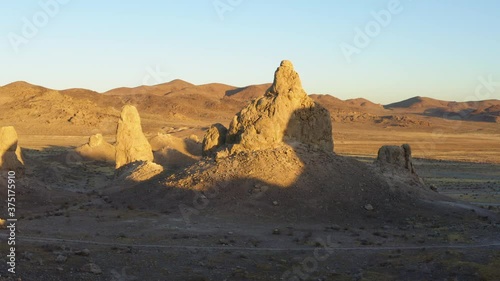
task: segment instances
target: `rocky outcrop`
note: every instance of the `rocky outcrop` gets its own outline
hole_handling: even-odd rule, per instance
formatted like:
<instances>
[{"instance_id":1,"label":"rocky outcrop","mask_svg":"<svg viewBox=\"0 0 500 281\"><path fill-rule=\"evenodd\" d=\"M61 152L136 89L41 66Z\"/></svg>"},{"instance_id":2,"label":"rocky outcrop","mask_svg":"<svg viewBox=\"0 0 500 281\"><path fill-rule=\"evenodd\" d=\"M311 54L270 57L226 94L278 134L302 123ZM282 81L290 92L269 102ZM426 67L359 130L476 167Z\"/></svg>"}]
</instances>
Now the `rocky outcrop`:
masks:
<instances>
[{"instance_id":1,"label":"rocky outcrop","mask_svg":"<svg viewBox=\"0 0 500 281\"><path fill-rule=\"evenodd\" d=\"M115 162L116 150L114 146L104 140L102 134L95 134L90 137L88 143L81 146L76 149L76 152L85 158L93 160L111 162Z\"/></svg>"},{"instance_id":2,"label":"rocky outcrop","mask_svg":"<svg viewBox=\"0 0 500 281\"><path fill-rule=\"evenodd\" d=\"M18 136L16 131L13 126L8 126L0 128L0 169L3 170L14 171L17 173L24 172L24 162L23 160L20 146L18 144Z\"/></svg>"},{"instance_id":3,"label":"rocky outcrop","mask_svg":"<svg viewBox=\"0 0 500 281\"><path fill-rule=\"evenodd\" d=\"M124 165L138 161L153 161L153 154L151 146L142 131L141 123L139 114L136 108L131 105L125 105L122 110L118 125L116 137L117 138L116 145L116 168L118 169Z\"/></svg>"},{"instance_id":4,"label":"rocky outcrop","mask_svg":"<svg viewBox=\"0 0 500 281\"><path fill-rule=\"evenodd\" d=\"M210 126L210 127L205 134L202 144L202 150L203 156L209 156L213 154L217 149L225 144L228 130L225 126L219 123L217 123Z\"/></svg>"},{"instance_id":5,"label":"rocky outcrop","mask_svg":"<svg viewBox=\"0 0 500 281\"><path fill-rule=\"evenodd\" d=\"M328 110L313 101L306 93L302 87L300 79L291 62L284 60L275 72L273 84L262 97L255 100L235 116L230 125L225 143L232 144L236 150L255 150L275 147L285 143L291 144L297 142L314 146L326 151L333 151L333 143L331 119Z\"/></svg>"},{"instance_id":6,"label":"rocky outcrop","mask_svg":"<svg viewBox=\"0 0 500 281\"><path fill-rule=\"evenodd\" d=\"M384 145L379 149L377 158L374 163L381 167L390 167L402 169L406 170L412 174L416 174L413 164L411 153L411 148L409 144L404 144L401 146L394 146Z\"/></svg>"}]
</instances>

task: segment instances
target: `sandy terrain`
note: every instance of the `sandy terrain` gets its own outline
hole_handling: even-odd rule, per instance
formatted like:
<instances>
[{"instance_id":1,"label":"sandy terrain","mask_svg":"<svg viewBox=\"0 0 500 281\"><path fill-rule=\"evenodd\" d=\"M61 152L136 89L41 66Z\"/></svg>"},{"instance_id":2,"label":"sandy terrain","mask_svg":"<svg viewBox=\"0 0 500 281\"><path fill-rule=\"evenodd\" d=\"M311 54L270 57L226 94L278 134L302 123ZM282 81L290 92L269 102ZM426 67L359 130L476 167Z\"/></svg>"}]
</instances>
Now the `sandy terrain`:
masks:
<instances>
[{"instance_id":1,"label":"sandy terrain","mask_svg":"<svg viewBox=\"0 0 500 281\"><path fill-rule=\"evenodd\" d=\"M248 172L240 167L229 167L230 162L202 159L191 166L177 166L144 183L116 181L114 164L84 159L74 152L74 148L86 143L90 135L101 132L107 142L114 143L119 110L126 102L136 105L141 115L145 135L149 140L159 133L168 133L181 139L194 135L201 139L209 125L216 122L228 125L233 115L265 89L269 84L238 88L221 84L195 85L177 79L170 84L130 89L122 88L101 94L82 89L55 92L23 83L17 83L0 88L0 125L15 125L26 163L26 173L18 177L17 277L6 275L7 255L0 256L0 280L228 280L498 280L500 264L500 125L494 120L496 101L490 101L463 120L449 120L436 112L465 110L470 105L416 99L385 107L361 99L341 101L331 97L314 97L332 113L336 158L326 164L324 159L301 157L298 150L276 159L262 157L261 162L283 161L297 175L293 179L285 172L274 176L277 182L306 182L316 175L327 177L327 171L315 172L320 167L368 167L367 170L346 173L340 168L334 171L339 185L346 184L337 194L346 198L327 197L324 202L300 189L300 197L289 200L264 171L255 171L270 179L258 181L251 176L231 178L235 170ZM418 200L404 190L385 197L379 191L386 187L368 183L377 182L379 176L371 174L372 164L380 145L409 143L412 147L417 173L438 192L414 191L423 194ZM230 178L223 187L242 186L242 191L211 193L207 189L197 193L190 188L173 188L168 183L181 184L184 179L203 179L213 169L220 169L219 174ZM7 253L7 232L1 231L0 253ZM319 202L331 209L314 212L306 208ZM343 181L345 175L358 181ZM7 180L0 178L3 191Z\"/></svg>"}]
</instances>

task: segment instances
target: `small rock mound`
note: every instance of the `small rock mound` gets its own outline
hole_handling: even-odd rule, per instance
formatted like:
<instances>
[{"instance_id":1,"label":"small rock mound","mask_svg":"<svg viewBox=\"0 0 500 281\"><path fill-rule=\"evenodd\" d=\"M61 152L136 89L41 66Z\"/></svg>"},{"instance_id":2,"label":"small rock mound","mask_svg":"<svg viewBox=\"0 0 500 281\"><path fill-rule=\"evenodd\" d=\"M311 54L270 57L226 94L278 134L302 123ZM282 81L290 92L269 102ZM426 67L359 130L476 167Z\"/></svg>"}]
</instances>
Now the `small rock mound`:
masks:
<instances>
[{"instance_id":1,"label":"small rock mound","mask_svg":"<svg viewBox=\"0 0 500 281\"><path fill-rule=\"evenodd\" d=\"M123 166L117 170L117 179L119 180L136 182L140 182L148 180L155 176L159 174L164 170L162 166L150 161L136 161Z\"/></svg>"},{"instance_id":2,"label":"small rock mound","mask_svg":"<svg viewBox=\"0 0 500 281\"><path fill-rule=\"evenodd\" d=\"M217 123L210 126L205 135L202 144L202 148L203 156L208 156L212 155L218 148L225 144L227 134L228 130L225 126L219 123Z\"/></svg>"},{"instance_id":3,"label":"small rock mound","mask_svg":"<svg viewBox=\"0 0 500 281\"><path fill-rule=\"evenodd\" d=\"M101 134L97 134L90 137L88 143L77 148L76 151L78 153L82 156L89 159L94 160L110 162L115 162L116 150L114 146L104 140L103 136Z\"/></svg>"},{"instance_id":4,"label":"small rock mound","mask_svg":"<svg viewBox=\"0 0 500 281\"><path fill-rule=\"evenodd\" d=\"M409 144L404 144L401 146L394 146L384 145L379 149L377 158L374 163L383 168L390 167L398 169L404 169L412 174L416 174L413 164L411 153L411 148Z\"/></svg>"},{"instance_id":5,"label":"small rock mound","mask_svg":"<svg viewBox=\"0 0 500 281\"><path fill-rule=\"evenodd\" d=\"M125 105L122 110L118 125L116 137L117 138L116 145L116 170L124 165L138 161L153 161L154 158L151 146L142 131L140 116L136 108L131 105Z\"/></svg>"},{"instance_id":6,"label":"small rock mound","mask_svg":"<svg viewBox=\"0 0 500 281\"><path fill-rule=\"evenodd\" d=\"M235 116L231 122L226 140L227 144L233 144L234 150L256 150L276 147L285 143L291 143L298 142L316 147L326 151L333 151L332 125L329 111L312 100L306 93L302 87L300 79L291 62L284 60L275 72L273 84L262 97L255 100Z\"/></svg>"},{"instance_id":7,"label":"small rock mound","mask_svg":"<svg viewBox=\"0 0 500 281\"><path fill-rule=\"evenodd\" d=\"M292 220L304 218L341 220L364 215L367 211L388 214L395 208L401 208L413 200L404 194L405 188L391 189L390 184L382 177L382 173L361 162L301 144L293 146L283 145L276 148L240 151L222 158L207 158L181 172L170 176L163 182L166 187L198 191L208 198L209 204L216 212L228 212L232 214L254 214L260 217L281 217Z\"/></svg>"},{"instance_id":8,"label":"small rock mound","mask_svg":"<svg viewBox=\"0 0 500 281\"><path fill-rule=\"evenodd\" d=\"M13 126L9 126L0 128L0 169L5 170L11 170L20 173L24 172L24 163L20 146L18 144L18 136L16 131Z\"/></svg>"},{"instance_id":9,"label":"small rock mound","mask_svg":"<svg viewBox=\"0 0 500 281\"><path fill-rule=\"evenodd\" d=\"M160 164L167 169L176 169L185 167L195 163L199 160L201 152L201 146L198 140L194 136L184 139L168 134L159 133L157 136L153 137L150 141L153 150L154 158L154 162Z\"/></svg>"}]
</instances>

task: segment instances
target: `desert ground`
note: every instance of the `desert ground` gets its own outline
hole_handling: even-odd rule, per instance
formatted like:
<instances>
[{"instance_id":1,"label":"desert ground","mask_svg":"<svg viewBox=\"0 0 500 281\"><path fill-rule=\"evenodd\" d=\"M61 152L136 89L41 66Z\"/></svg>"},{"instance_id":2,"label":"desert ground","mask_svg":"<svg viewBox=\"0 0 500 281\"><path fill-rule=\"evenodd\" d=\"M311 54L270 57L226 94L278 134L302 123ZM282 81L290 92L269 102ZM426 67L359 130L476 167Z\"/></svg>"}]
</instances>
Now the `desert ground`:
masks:
<instances>
[{"instance_id":1,"label":"desert ground","mask_svg":"<svg viewBox=\"0 0 500 281\"><path fill-rule=\"evenodd\" d=\"M25 170L17 176L17 262L15 275L7 274L8 231L1 231L0 280L396 280L499 280L500 271L500 125L498 100L457 103L417 97L389 105L379 105L363 99L343 101L329 95L310 95L311 100L329 110L335 155L325 155L308 146L293 145L256 152L249 150L222 157L202 155L202 142L206 132L214 122L229 127L234 115L263 95L272 84L254 85L240 88L222 84L194 85L179 79L160 85L116 89L102 94L83 89L53 90L18 81L0 88L0 126L15 126L23 154ZM153 147L155 162L163 165L163 171L145 180L132 180L118 176L114 161L100 161L76 151L88 142L91 135L101 133L106 142L114 145L121 109L126 104L134 105L140 114L143 132ZM379 172L374 160L381 145L411 145L415 175L409 180L394 171ZM6 202L6 178L1 178L2 202Z\"/></svg>"}]
</instances>

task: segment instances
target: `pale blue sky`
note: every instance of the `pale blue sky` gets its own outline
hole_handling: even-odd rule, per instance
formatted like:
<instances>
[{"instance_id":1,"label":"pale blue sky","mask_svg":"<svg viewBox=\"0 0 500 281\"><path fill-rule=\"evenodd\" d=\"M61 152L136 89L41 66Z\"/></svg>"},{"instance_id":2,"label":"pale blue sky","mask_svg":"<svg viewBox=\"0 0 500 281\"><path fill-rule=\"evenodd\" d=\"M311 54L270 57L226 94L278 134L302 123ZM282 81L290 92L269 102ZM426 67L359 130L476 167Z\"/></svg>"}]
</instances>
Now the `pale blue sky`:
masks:
<instances>
[{"instance_id":1,"label":"pale blue sky","mask_svg":"<svg viewBox=\"0 0 500 281\"><path fill-rule=\"evenodd\" d=\"M102 92L117 87L159 83L178 78L197 84L218 82L239 86L271 82L274 70L282 59L292 60L308 93L328 93L343 99L362 97L381 103L387 103L418 95L450 100L462 101L473 95L480 76L493 75L500 83L500 1L491 0L475 1L452 0L422 1L401 0L396 12L392 11L390 21L383 26L375 22L372 12L387 11L390 1L256 0L126 1L64 0L39 0L35 1L0 1L0 85L20 80L57 89L80 87ZM356 27L363 30L368 26L373 32L369 43L362 46L355 44ZM347 60L341 47L347 44L360 49ZM44 11L40 3L57 3L57 8L52 15ZM25 33L27 24L23 18L34 24L38 31ZM224 12L217 12L214 3L231 8ZM500 99L500 88L491 94L491 98ZM160 73L151 75L155 69Z\"/></svg>"}]
</instances>

